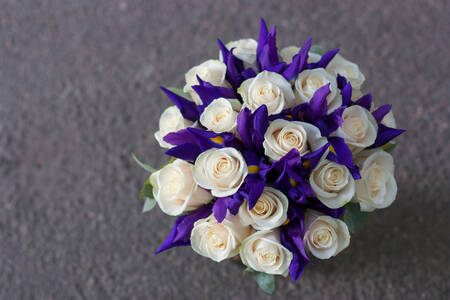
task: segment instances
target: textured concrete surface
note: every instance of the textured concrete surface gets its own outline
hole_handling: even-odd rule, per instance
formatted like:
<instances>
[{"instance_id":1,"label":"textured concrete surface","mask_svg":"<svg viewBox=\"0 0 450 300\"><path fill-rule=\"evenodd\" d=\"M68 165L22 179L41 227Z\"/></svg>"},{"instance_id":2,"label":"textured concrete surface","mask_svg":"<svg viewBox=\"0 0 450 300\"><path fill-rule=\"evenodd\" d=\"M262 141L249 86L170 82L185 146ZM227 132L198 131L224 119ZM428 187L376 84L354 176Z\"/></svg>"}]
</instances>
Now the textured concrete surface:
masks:
<instances>
[{"instance_id":1,"label":"textured concrete surface","mask_svg":"<svg viewBox=\"0 0 450 300\"><path fill-rule=\"evenodd\" d=\"M147 214L140 214L142 203L136 196L147 174L130 160L132 150L149 163L159 167L166 159L153 138L159 114L169 103L159 90L158 85L182 86L185 72L190 66L217 55L216 37L225 40L257 36L260 15L278 26L279 45L300 44L309 35L326 48L341 47L344 55L358 62L367 79L366 89L372 91L378 104L392 103L399 126L408 129L395 152L399 190L397 201L389 208L371 214L369 225L351 237L351 246L336 258L309 267L297 283L279 279L273 299L450 299L449 152L450 128L449 57L450 13L449 1L246 1L207 1L89 0L33 1L1 0L0 16L0 299L269 299L257 287L250 276L241 277L241 267L229 262L218 264L198 256L188 248L177 248L157 256L153 253L168 233L174 220L157 210Z\"/></svg>"}]
</instances>

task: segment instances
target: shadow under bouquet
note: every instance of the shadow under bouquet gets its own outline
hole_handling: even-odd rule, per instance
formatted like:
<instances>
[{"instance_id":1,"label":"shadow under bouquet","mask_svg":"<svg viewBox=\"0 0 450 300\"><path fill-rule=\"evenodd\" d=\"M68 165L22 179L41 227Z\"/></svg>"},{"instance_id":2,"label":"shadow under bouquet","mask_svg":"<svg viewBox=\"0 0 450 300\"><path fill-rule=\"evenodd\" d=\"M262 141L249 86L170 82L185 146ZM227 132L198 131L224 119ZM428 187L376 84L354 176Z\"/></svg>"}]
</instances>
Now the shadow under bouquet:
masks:
<instances>
[{"instance_id":1,"label":"shadow under bouquet","mask_svg":"<svg viewBox=\"0 0 450 300\"><path fill-rule=\"evenodd\" d=\"M194 251L217 262L232 258L239 259L254 276L258 284L264 291L271 293L275 286L274 275L289 276L296 281L312 258L327 259L335 256L349 246L351 232L366 222L368 212L388 207L395 199L397 191L393 159L389 152L397 145L391 140L405 131L397 129L390 105L376 107L370 94L362 94L361 89L365 78L356 64L338 54L338 49L326 52L319 46L312 46L310 37L300 48L293 46L278 50L276 44L276 31L274 26L270 31L262 19L258 40L243 39L224 44L219 40L219 60L211 59L190 69L185 75L186 83L183 89L161 88L174 105L167 108L161 115L155 136L161 147L168 149L165 153L173 159L158 171L141 162L133 155L136 161L151 174L139 196L145 200L144 211L152 209L156 203L165 214L178 216L171 232L156 253L178 246L191 246Z\"/></svg>"}]
</instances>

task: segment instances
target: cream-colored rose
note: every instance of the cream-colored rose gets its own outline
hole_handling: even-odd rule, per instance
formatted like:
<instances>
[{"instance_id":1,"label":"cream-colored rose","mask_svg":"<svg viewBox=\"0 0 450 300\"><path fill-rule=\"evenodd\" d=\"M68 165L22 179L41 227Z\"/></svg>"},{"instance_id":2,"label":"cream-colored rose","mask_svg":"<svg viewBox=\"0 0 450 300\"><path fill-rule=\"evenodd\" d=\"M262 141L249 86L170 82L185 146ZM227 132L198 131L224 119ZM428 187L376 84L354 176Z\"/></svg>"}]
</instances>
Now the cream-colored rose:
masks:
<instances>
[{"instance_id":1,"label":"cream-colored rose","mask_svg":"<svg viewBox=\"0 0 450 300\"><path fill-rule=\"evenodd\" d=\"M317 90L325 85L329 84L330 93L326 99L329 112L333 111L342 105L342 96L341 96L337 86L336 78L330 74L323 68L316 68L318 69L306 70L302 71L297 77L294 84L295 90L295 94L298 103L304 103L309 101Z\"/></svg>"},{"instance_id":2,"label":"cream-colored rose","mask_svg":"<svg viewBox=\"0 0 450 300\"><path fill-rule=\"evenodd\" d=\"M204 81L208 82L215 86L226 86L227 84L225 80L226 72L226 65L218 60L207 60L201 64L194 67L189 70L185 75L186 84L183 89L184 92L190 94L194 102L198 105L202 104L201 100L197 93L193 90L192 86L199 84L197 77L197 75Z\"/></svg>"},{"instance_id":3,"label":"cream-colored rose","mask_svg":"<svg viewBox=\"0 0 450 300\"><path fill-rule=\"evenodd\" d=\"M249 211L248 200L244 201L239 210L239 216L242 224L246 225L250 225L257 230L269 230L280 226L287 220L288 198L280 191L271 187L265 186L262 194L253 208Z\"/></svg>"},{"instance_id":4,"label":"cream-colored rose","mask_svg":"<svg viewBox=\"0 0 450 300\"><path fill-rule=\"evenodd\" d=\"M352 89L352 93L351 98L352 101L357 101L359 98L363 96L363 94L361 90L357 89Z\"/></svg>"},{"instance_id":5,"label":"cream-colored rose","mask_svg":"<svg viewBox=\"0 0 450 300\"><path fill-rule=\"evenodd\" d=\"M287 276L289 272L289 266L293 257L293 254L281 244L279 229L271 229L273 230L258 231L246 238L242 243L240 250L240 257L243 263L243 264L256 271L277 275Z\"/></svg>"},{"instance_id":6,"label":"cream-colored rose","mask_svg":"<svg viewBox=\"0 0 450 300\"><path fill-rule=\"evenodd\" d=\"M238 217L228 214L221 224L211 215L207 218L196 221L191 234L191 245L194 251L201 255L212 259L217 262L236 256L239 252L239 248L242 242L252 231L251 227L242 225L240 222Z\"/></svg>"},{"instance_id":7,"label":"cream-colored rose","mask_svg":"<svg viewBox=\"0 0 450 300\"><path fill-rule=\"evenodd\" d=\"M276 161L280 159L287 154L293 147L299 151L300 155L304 155L312 151L314 151L325 145L326 139L322 137L319 129L311 124L299 121L289 121L281 119L277 119L272 121L265 133L264 137L263 146L265 150L265 154L273 160Z\"/></svg>"},{"instance_id":8,"label":"cream-colored rose","mask_svg":"<svg viewBox=\"0 0 450 300\"><path fill-rule=\"evenodd\" d=\"M236 121L240 105L239 101L235 99L217 98L210 103L204 110L200 117L200 123L208 129L217 133L228 132L233 132L237 125ZM232 100L235 104L237 101L237 112L233 107Z\"/></svg>"},{"instance_id":9,"label":"cream-colored rose","mask_svg":"<svg viewBox=\"0 0 450 300\"><path fill-rule=\"evenodd\" d=\"M342 207L352 199L355 193L355 182L349 170L343 165L324 159L316 167L312 172L309 179L312 188L317 198L325 205L330 208L334 209Z\"/></svg>"},{"instance_id":10,"label":"cream-colored rose","mask_svg":"<svg viewBox=\"0 0 450 300\"><path fill-rule=\"evenodd\" d=\"M371 146L375 141L377 135L378 127L376 120L368 110L358 105L354 105L345 109L342 115L343 123L333 135L335 135L343 138L353 153L357 153L367 147Z\"/></svg>"},{"instance_id":11,"label":"cream-colored rose","mask_svg":"<svg viewBox=\"0 0 450 300\"><path fill-rule=\"evenodd\" d=\"M175 106L170 106L164 110L160 117L159 124L159 129L154 135L156 140L157 140L161 147L166 148L172 148L173 146L162 139L169 133L178 131L184 129L193 125L191 121L184 119L179 109Z\"/></svg>"},{"instance_id":12,"label":"cream-colored rose","mask_svg":"<svg viewBox=\"0 0 450 300\"><path fill-rule=\"evenodd\" d=\"M269 115L280 113L283 109L295 106L295 97L289 82L282 76L276 72L263 71L256 76L256 77L245 80L241 85L238 90L239 93L242 97L244 104L243 106L248 108L253 111L265 103L267 107Z\"/></svg>"},{"instance_id":13,"label":"cream-colored rose","mask_svg":"<svg viewBox=\"0 0 450 300\"><path fill-rule=\"evenodd\" d=\"M383 118L380 123L388 127L393 128L397 128L396 123L392 109L383 117Z\"/></svg>"},{"instance_id":14,"label":"cream-colored rose","mask_svg":"<svg viewBox=\"0 0 450 300\"><path fill-rule=\"evenodd\" d=\"M335 256L348 246L350 242L350 234L347 225L339 219L320 214L319 212L312 210L307 210L305 214L305 225L306 231L303 240L305 247L311 254L320 259L327 259L333 256Z\"/></svg>"},{"instance_id":15,"label":"cream-colored rose","mask_svg":"<svg viewBox=\"0 0 450 300\"><path fill-rule=\"evenodd\" d=\"M159 206L163 212L169 215L175 216L187 211L193 210L205 204L209 203L212 199L212 195L207 191L197 185L194 180L192 174L193 164L178 159L150 175L150 182L153 187L153 195Z\"/></svg>"},{"instance_id":16,"label":"cream-colored rose","mask_svg":"<svg viewBox=\"0 0 450 300\"><path fill-rule=\"evenodd\" d=\"M201 153L196 159L193 171L194 180L202 187L210 190L213 195L217 197L225 197L236 193L244 181L248 173L248 167L241 153L233 148L227 147L222 149L213 148Z\"/></svg>"},{"instance_id":17,"label":"cream-colored rose","mask_svg":"<svg viewBox=\"0 0 450 300\"><path fill-rule=\"evenodd\" d=\"M376 209L386 208L392 204L396 197L397 191L397 185L394 176L394 164L392 156L388 153L382 150L374 151L368 151L368 156L364 155L366 151L362 152L356 161L360 169L361 179L356 181L356 194L355 201L359 203L362 211L372 211Z\"/></svg>"},{"instance_id":18,"label":"cream-colored rose","mask_svg":"<svg viewBox=\"0 0 450 300\"><path fill-rule=\"evenodd\" d=\"M347 60L338 53L330 62L327 67L327 71L337 76L338 74L344 77L349 80L351 84L353 89L359 90L364 82L366 77L360 71L358 65L352 62Z\"/></svg>"},{"instance_id":19,"label":"cream-colored rose","mask_svg":"<svg viewBox=\"0 0 450 300\"><path fill-rule=\"evenodd\" d=\"M280 54L282 61L287 62L285 63L289 64L292 62L293 56L295 56L300 50L300 48L295 46L290 46L284 48L280 50ZM310 63L315 63L319 61L320 61L321 57L320 55L312 52L308 52L308 57L307 62Z\"/></svg>"},{"instance_id":20,"label":"cream-colored rose","mask_svg":"<svg viewBox=\"0 0 450 300\"><path fill-rule=\"evenodd\" d=\"M228 42L225 46L229 51L234 47L233 55L240 59L247 64L246 67L249 67L255 64L256 60L257 44L257 40L251 39L242 39ZM223 59L222 52L219 52L219 57L222 62Z\"/></svg>"}]
</instances>

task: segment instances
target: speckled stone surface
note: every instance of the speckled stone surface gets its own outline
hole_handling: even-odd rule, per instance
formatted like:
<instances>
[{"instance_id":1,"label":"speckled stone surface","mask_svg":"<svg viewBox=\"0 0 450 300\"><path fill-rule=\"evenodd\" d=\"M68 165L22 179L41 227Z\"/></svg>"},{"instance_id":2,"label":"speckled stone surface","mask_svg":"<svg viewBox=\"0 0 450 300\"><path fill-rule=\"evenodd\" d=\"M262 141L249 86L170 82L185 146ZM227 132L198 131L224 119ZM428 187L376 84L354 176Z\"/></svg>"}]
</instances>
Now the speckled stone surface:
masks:
<instances>
[{"instance_id":1,"label":"speckled stone surface","mask_svg":"<svg viewBox=\"0 0 450 300\"><path fill-rule=\"evenodd\" d=\"M310 34L314 42L329 49L341 46L343 55L357 62L367 78L365 87L372 92L377 104L393 103L398 126L407 130L394 154L399 188L397 200L391 207L371 214L368 226L352 236L350 247L334 259L309 266L297 284L279 277L274 299L450 299L450 183L449 143L450 137L449 48L450 28L450 1L245 1L175 1L89 0L33 1L1 0L0 8L0 299L270 299L257 288L250 276L242 277L240 266L227 262L218 264L197 255L188 248L177 248L155 256L154 252L167 235L174 220L156 209L150 213L140 214L142 203L136 196L147 174L129 159L132 151L152 165L159 166L166 160L153 137L159 114L170 103L157 88L161 85L182 87L187 68L218 55L217 36L226 41L243 37L258 37L259 16L278 26L279 45L301 44Z\"/></svg>"}]
</instances>

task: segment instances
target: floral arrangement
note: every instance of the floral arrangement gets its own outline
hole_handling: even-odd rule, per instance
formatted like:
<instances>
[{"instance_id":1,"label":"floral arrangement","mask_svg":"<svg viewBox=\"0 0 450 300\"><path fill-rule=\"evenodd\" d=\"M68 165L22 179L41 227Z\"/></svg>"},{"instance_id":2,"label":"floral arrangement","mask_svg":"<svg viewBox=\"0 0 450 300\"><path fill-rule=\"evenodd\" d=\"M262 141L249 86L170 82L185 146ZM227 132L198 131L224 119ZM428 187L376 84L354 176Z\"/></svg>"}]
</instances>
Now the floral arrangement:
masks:
<instances>
[{"instance_id":1,"label":"floral arrangement","mask_svg":"<svg viewBox=\"0 0 450 300\"><path fill-rule=\"evenodd\" d=\"M160 117L158 130L154 136L172 160L158 171L134 157L140 165L151 173L140 194L145 201L144 212L152 209L156 203L165 214L178 217L170 234L156 253L178 246L190 245L194 251L217 262L232 258L240 260L264 291L271 293L275 285L274 275L290 276L296 282L311 259L328 259L335 256L349 246L351 232L366 222L367 213L390 206L395 199L397 191L393 159L389 152L397 145L391 140L405 131L397 129L390 105L376 107L370 94L363 94L361 90L365 79L358 66L338 54L338 49L326 52L319 46L312 46L310 37L300 48L293 46L277 51L275 26L269 30L262 19L259 38L233 41L225 45L219 40L219 60L208 60L190 69L185 75L186 83L183 89L161 88L174 105L167 108Z\"/></svg>"}]
</instances>

